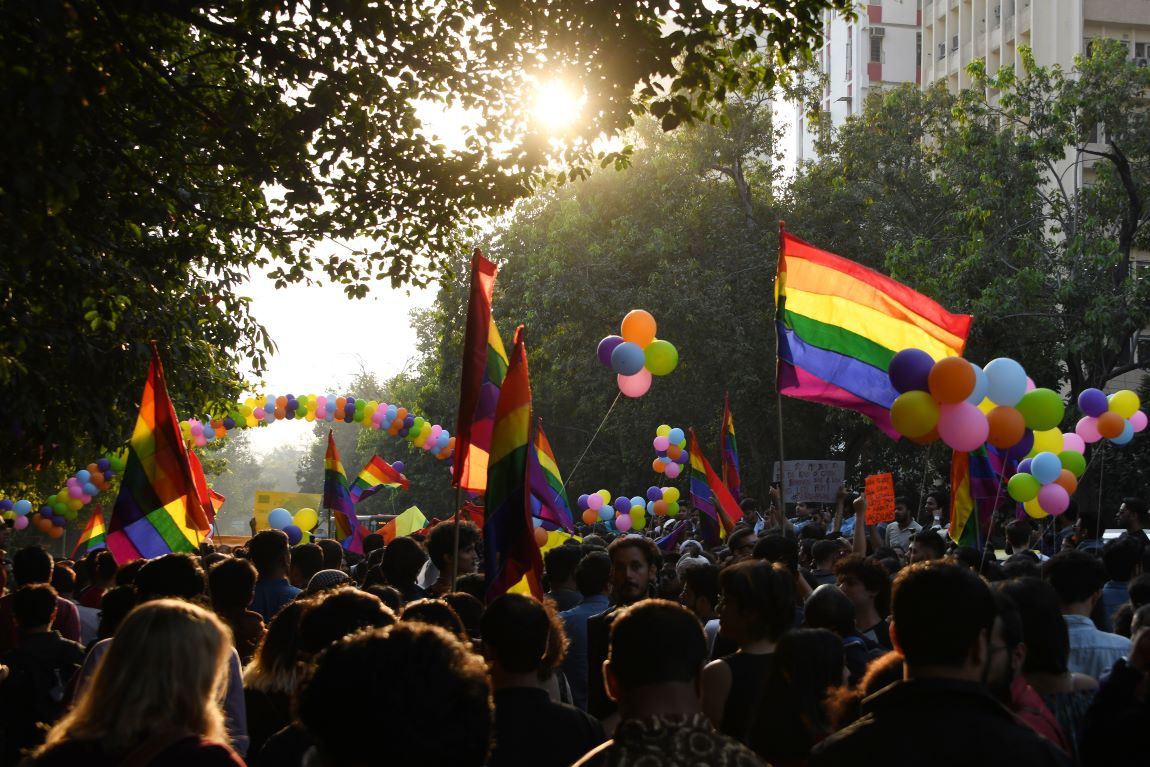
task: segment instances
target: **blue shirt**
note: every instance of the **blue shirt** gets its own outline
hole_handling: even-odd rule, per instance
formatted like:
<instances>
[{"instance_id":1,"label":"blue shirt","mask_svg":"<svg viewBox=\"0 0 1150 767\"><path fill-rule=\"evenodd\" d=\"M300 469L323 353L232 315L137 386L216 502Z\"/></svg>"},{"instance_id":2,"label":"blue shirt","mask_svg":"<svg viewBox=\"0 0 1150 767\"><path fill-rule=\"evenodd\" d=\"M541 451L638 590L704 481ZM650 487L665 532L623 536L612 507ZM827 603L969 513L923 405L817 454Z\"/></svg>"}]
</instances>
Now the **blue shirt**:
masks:
<instances>
[{"instance_id":1,"label":"blue shirt","mask_svg":"<svg viewBox=\"0 0 1150 767\"><path fill-rule=\"evenodd\" d=\"M1113 615L1120 607L1129 601L1128 582L1124 581L1107 581L1103 587L1100 599L1103 616L1102 629L1113 632Z\"/></svg>"},{"instance_id":2,"label":"blue shirt","mask_svg":"<svg viewBox=\"0 0 1150 767\"><path fill-rule=\"evenodd\" d=\"M588 705L588 656L587 619L608 609L610 601L606 595L597 595L584 598L583 602L571 609L560 613L569 642L568 651L563 663L563 669L571 689L573 702L579 709L586 710Z\"/></svg>"},{"instance_id":3,"label":"blue shirt","mask_svg":"<svg viewBox=\"0 0 1150 767\"><path fill-rule=\"evenodd\" d=\"M260 614L266 623L270 623L271 619L287 604L295 599L301 590L293 586L285 578L258 580L254 590L254 596L250 609Z\"/></svg>"},{"instance_id":4,"label":"blue shirt","mask_svg":"<svg viewBox=\"0 0 1150 767\"><path fill-rule=\"evenodd\" d=\"M1089 617L1077 615L1062 615L1068 628L1070 649L1068 664L1068 671L1086 674L1098 680L1115 662L1129 652L1132 640L1115 634L1099 631Z\"/></svg>"}]
</instances>

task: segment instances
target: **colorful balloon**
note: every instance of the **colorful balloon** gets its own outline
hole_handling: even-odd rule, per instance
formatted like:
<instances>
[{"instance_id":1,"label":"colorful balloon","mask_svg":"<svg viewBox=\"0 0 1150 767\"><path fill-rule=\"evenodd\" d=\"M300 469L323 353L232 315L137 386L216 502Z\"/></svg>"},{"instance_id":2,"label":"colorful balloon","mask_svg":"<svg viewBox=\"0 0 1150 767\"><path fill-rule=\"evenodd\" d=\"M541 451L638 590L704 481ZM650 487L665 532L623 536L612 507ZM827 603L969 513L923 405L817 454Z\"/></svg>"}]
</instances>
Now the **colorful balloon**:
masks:
<instances>
[{"instance_id":1,"label":"colorful balloon","mask_svg":"<svg viewBox=\"0 0 1150 767\"><path fill-rule=\"evenodd\" d=\"M1097 432L1104 438L1113 440L1121 435L1126 425L1126 419L1114 412L1108 411L1097 417Z\"/></svg>"},{"instance_id":2,"label":"colorful balloon","mask_svg":"<svg viewBox=\"0 0 1150 767\"><path fill-rule=\"evenodd\" d=\"M997 405L1015 406L1026 393L1027 377L1022 366L1013 359L1002 357L993 360L984 367L988 382L987 397Z\"/></svg>"},{"instance_id":3,"label":"colorful balloon","mask_svg":"<svg viewBox=\"0 0 1150 767\"><path fill-rule=\"evenodd\" d=\"M1031 473L1038 482L1044 485L1054 482L1059 476L1062 469L1062 465L1058 455L1050 452L1040 452L1033 459L1030 467Z\"/></svg>"},{"instance_id":4,"label":"colorful balloon","mask_svg":"<svg viewBox=\"0 0 1150 767\"><path fill-rule=\"evenodd\" d=\"M901 393L913 391L927 391L929 387L929 375L935 363L933 359L924 351L914 348L908 348L900 351L894 355L888 366L888 375L894 388Z\"/></svg>"},{"instance_id":5,"label":"colorful balloon","mask_svg":"<svg viewBox=\"0 0 1150 767\"><path fill-rule=\"evenodd\" d=\"M960 357L946 357L934 363L928 377L929 392L941 404L954 404L965 401L973 392L977 381L977 377L970 363Z\"/></svg>"},{"instance_id":6,"label":"colorful balloon","mask_svg":"<svg viewBox=\"0 0 1150 767\"><path fill-rule=\"evenodd\" d=\"M896 430L904 436L912 438L924 435L931 431L939 422L940 413L938 404L928 392L917 390L910 390L900 395L894 402L891 408L891 421Z\"/></svg>"},{"instance_id":7,"label":"colorful balloon","mask_svg":"<svg viewBox=\"0 0 1150 767\"><path fill-rule=\"evenodd\" d=\"M953 449L962 452L969 452L977 449L986 441L989 428L987 419L976 406L963 401L958 404L944 405L940 408L938 423L938 432L941 439Z\"/></svg>"},{"instance_id":8,"label":"colorful balloon","mask_svg":"<svg viewBox=\"0 0 1150 767\"><path fill-rule=\"evenodd\" d=\"M1022 438L1026 430L1026 426L1023 416L1017 409L1007 406L997 406L986 415L988 423L988 434L987 441L996 448L1005 449L1016 445Z\"/></svg>"},{"instance_id":9,"label":"colorful balloon","mask_svg":"<svg viewBox=\"0 0 1150 767\"><path fill-rule=\"evenodd\" d=\"M1078 397L1078 406L1084 415L1096 418L1109 410L1109 402L1104 392L1096 388L1087 388L1080 393Z\"/></svg>"},{"instance_id":10,"label":"colorful balloon","mask_svg":"<svg viewBox=\"0 0 1150 767\"><path fill-rule=\"evenodd\" d=\"M653 375L660 376L666 375L674 371L679 361L679 356L676 347L667 341L656 339L644 348L645 366Z\"/></svg>"},{"instance_id":11,"label":"colorful balloon","mask_svg":"<svg viewBox=\"0 0 1150 767\"><path fill-rule=\"evenodd\" d=\"M612 351L611 360L611 368L621 376L632 376L644 370L645 358L642 348L636 344L628 342L622 342Z\"/></svg>"},{"instance_id":12,"label":"colorful balloon","mask_svg":"<svg viewBox=\"0 0 1150 767\"><path fill-rule=\"evenodd\" d=\"M635 374L631 375L617 374L617 384L620 391L623 395L632 398L637 398L642 396L648 392L652 383L652 375L650 371L645 368L640 368Z\"/></svg>"},{"instance_id":13,"label":"colorful balloon","mask_svg":"<svg viewBox=\"0 0 1150 767\"><path fill-rule=\"evenodd\" d=\"M1138 395L1134 392L1130 390L1121 390L1109 396L1108 401L1108 408L1110 412L1114 412L1125 419L1130 419L1139 409L1141 404Z\"/></svg>"},{"instance_id":14,"label":"colorful balloon","mask_svg":"<svg viewBox=\"0 0 1150 767\"><path fill-rule=\"evenodd\" d=\"M1007 484L1007 491L1009 495L1013 500L1024 503L1037 497L1041 485L1031 474L1021 472L1012 475Z\"/></svg>"},{"instance_id":15,"label":"colorful balloon","mask_svg":"<svg viewBox=\"0 0 1150 767\"><path fill-rule=\"evenodd\" d=\"M611 367L611 355L615 348L623 342L623 338L616 335L610 335L603 338L599 343L596 351L599 362L606 367Z\"/></svg>"},{"instance_id":16,"label":"colorful balloon","mask_svg":"<svg viewBox=\"0 0 1150 767\"><path fill-rule=\"evenodd\" d=\"M641 349L652 343L656 336L657 326L654 317L647 311L640 309L629 311L621 323L621 334L624 341L639 345Z\"/></svg>"},{"instance_id":17,"label":"colorful balloon","mask_svg":"<svg viewBox=\"0 0 1150 767\"><path fill-rule=\"evenodd\" d=\"M1048 514L1057 516L1065 512L1069 505L1070 497L1066 489L1062 485L1055 483L1044 485L1039 491L1037 498L1039 504Z\"/></svg>"},{"instance_id":18,"label":"colorful balloon","mask_svg":"<svg viewBox=\"0 0 1150 767\"><path fill-rule=\"evenodd\" d=\"M1018 403L1016 407L1025 420L1026 426L1036 431L1043 431L1055 428L1060 424L1065 412L1065 406L1060 395L1052 390L1045 388L1037 388L1026 393Z\"/></svg>"}]
</instances>

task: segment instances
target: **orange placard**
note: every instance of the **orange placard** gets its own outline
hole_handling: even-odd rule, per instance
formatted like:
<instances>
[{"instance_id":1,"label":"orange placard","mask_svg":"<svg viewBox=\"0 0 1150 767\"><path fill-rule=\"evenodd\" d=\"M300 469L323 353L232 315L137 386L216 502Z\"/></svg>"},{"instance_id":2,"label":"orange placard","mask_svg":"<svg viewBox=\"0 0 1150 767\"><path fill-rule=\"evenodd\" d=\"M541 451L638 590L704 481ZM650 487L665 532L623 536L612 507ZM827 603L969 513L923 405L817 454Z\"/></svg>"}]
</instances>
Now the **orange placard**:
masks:
<instances>
[{"instance_id":1,"label":"orange placard","mask_svg":"<svg viewBox=\"0 0 1150 767\"><path fill-rule=\"evenodd\" d=\"M866 517L866 524L871 525L881 522L888 522L895 519L895 495L893 479L891 473L885 473L865 477Z\"/></svg>"}]
</instances>

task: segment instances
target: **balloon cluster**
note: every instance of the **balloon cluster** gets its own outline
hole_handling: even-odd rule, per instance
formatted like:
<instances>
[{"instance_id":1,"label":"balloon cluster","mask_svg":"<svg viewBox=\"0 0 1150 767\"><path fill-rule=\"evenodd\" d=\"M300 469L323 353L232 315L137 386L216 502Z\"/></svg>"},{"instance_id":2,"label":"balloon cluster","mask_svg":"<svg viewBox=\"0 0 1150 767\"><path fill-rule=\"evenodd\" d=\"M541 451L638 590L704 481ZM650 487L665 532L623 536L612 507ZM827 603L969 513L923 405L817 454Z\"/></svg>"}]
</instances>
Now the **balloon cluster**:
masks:
<instances>
[{"instance_id":1,"label":"balloon cluster","mask_svg":"<svg viewBox=\"0 0 1150 767\"><path fill-rule=\"evenodd\" d=\"M1132 439L1134 434L1147 428L1147 414L1140 410L1141 404L1138 395L1130 390L1121 390L1108 396L1096 388L1088 388L1078 395L1078 405L1084 416L1076 423L1075 432L1085 443L1093 443L1105 438L1115 445L1125 445Z\"/></svg>"},{"instance_id":2,"label":"balloon cluster","mask_svg":"<svg viewBox=\"0 0 1150 767\"><path fill-rule=\"evenodd\" d=\"M1027 514L1034 518L1041 518L1050 515L1058 516L1068 508L1071 496L1077 488L1078 480L1085 471L1087 466L1083 453L1086 445L1077 434L1064 434L1061 452L1043 451L1021 461L1016 472L1007 482L1007 491L1011 498L1022 503Z\"/></svg>"},{"instance_id":3,"label":"balloon cluster","mask_svg":"<svg viewBox=\"0 0 1150 767\"><path fill-rule=\"evenodd\" d=\"M290 544L295 545L301 542L310 542L311 532L318 523L318 514L313 508L302 508L296 512L294 516L286 508L278 507L268 512L268 523L271 528L282 530L287 534Z\"/></svg>"},{"instance_id":4,"label":"balloon cluster","mask_svg":"<svg viewBox=\"0 0 1150 767\"><path fill-rule=\"evenodd\" d=\"M270 424L280 420L295 420L356 423L365 428L387 431L390 435L404 438L411 444L432 454L440 460L452 460L455 438L439 424L433 424L401 407L368 399L330 395L303 395L298 397L289 394L276 397L272 396L248 398L227 416L203 421L193 418L180 422L181 433L186 443L202 447L212 440L225 438L233 428L255 428L259 423Z\"/></svg>"},{"instance_id":5,"label":"balloon cluster","mask_svg":"<svg viewBox=\"0 0 1150 767\"><path fill-rule=\"evenodd\" d=\"M982 368L960 357L947 357L935 362L927 353L917 349L904 349L892 358L888 371L892 385L901 393L891 407L891 422L899 433L919 444L928 444L939 439L956 451L969 452L988 442L1017 460L1043 451L1056 452L1062 450L1062 435L1058 427L1065 413L1065 406L1060 395L1052 390L1035 387L1019 363L1009 358L996 358Z\"/></svg>"},{"instance_id":6,"label":"balloon cluster","mask_svg":"<svg viewBox=\"0 0 1150 767\"><path fill-rule=\"evenodd\" d=\"M620 392L628 397L637 398L647 393L652 383L652 376L662 376L671 373L678 365L678 352L670 342L656 338L657 325L653 316L645 310L637 309L629 312L622 321L620 335L609 335L601 340L597 348L597 356L601 364L612 369L617 375L617 382Z\"/></svg>"},{"instance_id":7,"label":"balloon cluster","mask_svg":"<svg viewBox=\"0 0 1150 767\"><path fill-rule=\"evenodd\" d=\"M647 489L646 498L638 496L631 497L619 496L612 501L610 491L600 490L595 493L580 495L577 500L578 507L582 512L583 523L590 525L599 522L611 524L620 532L645 529L649 516L676 516L679 512L680 491L674 487L662 487L652 486Z\"/></svg>"},{"instance_id":8,"label":"balloon cluster","mask_svg":"<svg viewBox=\"0 0 1150 767\"><path fill-rule=\"evenodd\" d=\"M664 474L671 479L677 478L682 470L682 466L688 463L689 456L686 437L682 429L664 424L659 426L656 431L656 436L653 441L653 446L658 456L652 463L653 470L657 473Z\"/></svg>"},{"instance_id":9,"label":"balloon cluster","mask_svg":"<svg viewBox=\"0 0 1150 767\"><path fill-rule=\"evenodd\" d=\"M109 454L77 471L67 479L65 487L48 497L34 515L32 502L26 499L12 500L0 498L0 509L3 519L11 521L15 530L23 530L31 526L53 538L62 537L66 522L76 519L78 512L96 496L110 488L113 477L124 469L127 453L121 451Z\"/></svg>"}]
</instances>

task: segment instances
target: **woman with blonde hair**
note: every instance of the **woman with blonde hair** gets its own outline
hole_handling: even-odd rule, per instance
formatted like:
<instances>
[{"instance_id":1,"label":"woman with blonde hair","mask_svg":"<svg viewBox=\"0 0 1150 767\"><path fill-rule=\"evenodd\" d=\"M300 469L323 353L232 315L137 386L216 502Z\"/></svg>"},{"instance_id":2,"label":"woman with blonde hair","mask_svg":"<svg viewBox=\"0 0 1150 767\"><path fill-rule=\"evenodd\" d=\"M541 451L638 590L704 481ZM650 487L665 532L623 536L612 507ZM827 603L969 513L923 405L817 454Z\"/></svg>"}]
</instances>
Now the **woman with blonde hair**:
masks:
<instances>
[{"instance_id":1,"label":"woman with blonde hair","mask_svg":"<svg viewBox=\"0 0 1150 767\"><path fill-rule=\"evenodd\" d=\"M221 702L232 644L228 628L213 613L187 602L163 599L140 605L125 618L91 682L74 709L53 727L32 763L38 767L83 764L87 767L143 767L147 765L203 765L207 767L241 767L243 762L228 745Z\"/></svg>"}]
</instances>

